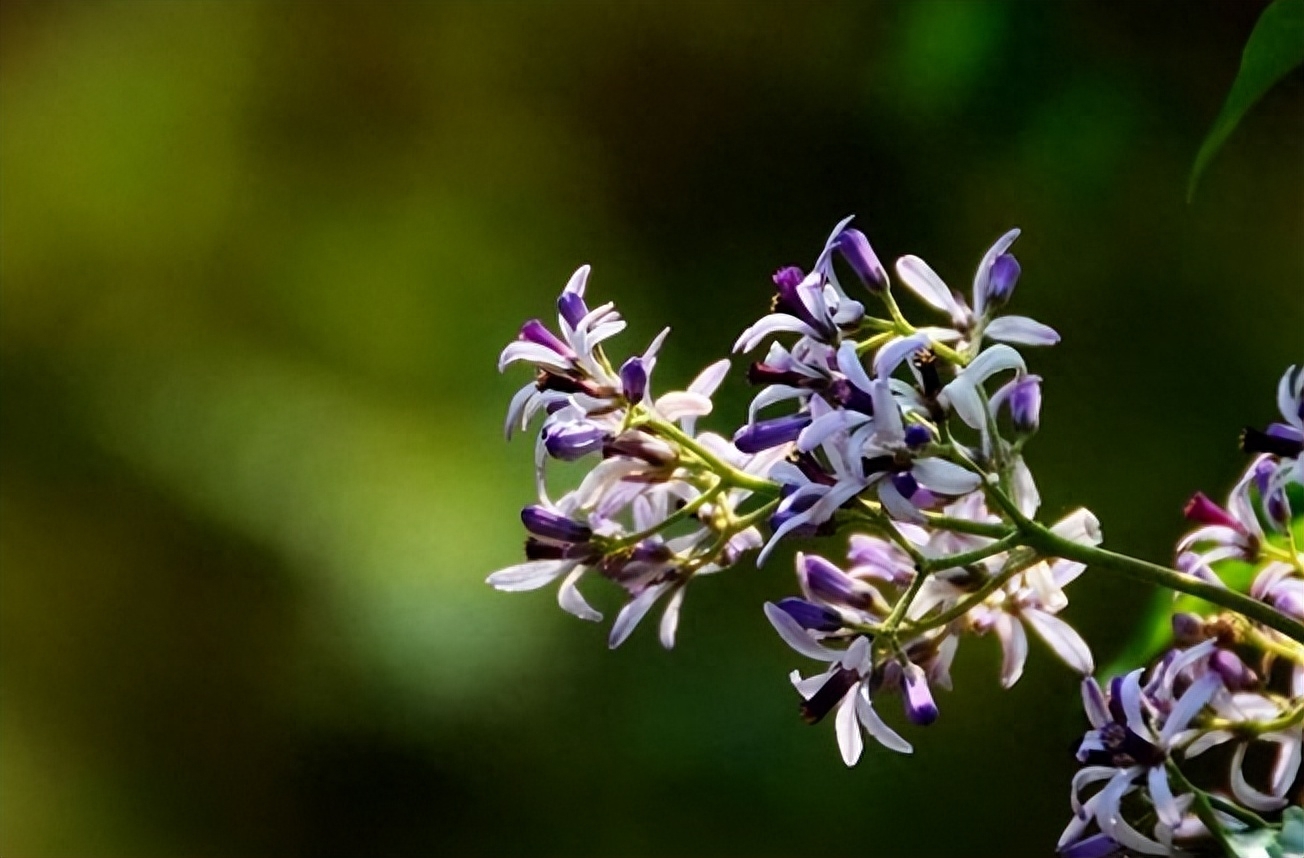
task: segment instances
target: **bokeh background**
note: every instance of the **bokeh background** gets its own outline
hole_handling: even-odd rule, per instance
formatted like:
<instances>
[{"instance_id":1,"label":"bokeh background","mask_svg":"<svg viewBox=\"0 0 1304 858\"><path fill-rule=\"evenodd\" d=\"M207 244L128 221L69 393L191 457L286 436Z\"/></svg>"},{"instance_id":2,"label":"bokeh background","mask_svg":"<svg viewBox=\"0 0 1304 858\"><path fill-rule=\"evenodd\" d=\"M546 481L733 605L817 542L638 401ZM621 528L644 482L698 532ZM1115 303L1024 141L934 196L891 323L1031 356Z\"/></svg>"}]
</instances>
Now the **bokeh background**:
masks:
<instances>
[{"instance_id":1,"label":"bokeh background","mask_svg":"<svg viewBox=\"0 0 1304 858\"><path fill-rule=\"evenodd\" d=\"M937 725L912 732L913 758L871 749L855 771L842 768L829 725L803 726L785 675L799 660L768 630L758 603L792 590L790 554L694 586L674 653L662 652L648 628L611 653L603 630L560 613L549 593L498 595L482 579L520 556L519 507L531 499L529 443L503 444L500 417L524 372L497 375L494 358L525 317L543 315L577 263L594 263L594 294L616 300L632 323L622 347L638 350L663 323L674 327L658 378L683 384L765 308L773 268L812 262L833 222L853 211L884 258L917 252L961 286L987 245L1012 224L1024 227L1017 308L1057 327L1064 343L1032 358L1047 382L1042 436L1029 452L1052 516L1083 502L1100 514L1111 547L1166 560L1191 491L1224 492L1239 466L1236 430L1270 418L1279 373L1304 354L1304 81L1298 72L1267 96L1215 162L1192 206L1183 201L1191 161L1227 90L1262 2L683 2L277 3L156 2L5 2L0 13L0 223L3 312L0 316L0 852L15 856L548 854L552 855L1047 855L1067 818L1071 744L1082 726L1073 678L1038 647L1016 689L999 691L995 641L965 644ZM1106 661L1120 650L1155 595L1100 573L1075 584L1070 613ZM720 401L718 427L741 415L748 392L737 376ZM617 594L593 587L593 601L610 610Z\"/></svg>"}]
</instances>

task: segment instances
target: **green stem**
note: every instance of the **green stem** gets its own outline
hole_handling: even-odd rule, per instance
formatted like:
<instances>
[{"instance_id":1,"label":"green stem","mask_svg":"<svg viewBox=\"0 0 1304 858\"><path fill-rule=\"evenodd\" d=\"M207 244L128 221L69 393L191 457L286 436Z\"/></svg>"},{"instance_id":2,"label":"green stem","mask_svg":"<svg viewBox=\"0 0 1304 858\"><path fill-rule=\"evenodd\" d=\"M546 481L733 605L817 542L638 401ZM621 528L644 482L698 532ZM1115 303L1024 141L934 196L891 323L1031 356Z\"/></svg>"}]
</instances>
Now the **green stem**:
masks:
<instances>
[{"instance_id":1,"label":"green stem","mask_svg":"<svg viewBox=\"0 0 1304 858\"><path fill-rule=\"evenodd\" d=\"M734 486L769 496L778 496L779 484L764 478L753 476L734 467L713 454L671 422L653 418L648 420L644 425L651 431L673 441L699 459L712 471L724 481Z\"/></svg>"},{"instance_id":2,"label":"green stem","mask_svg":"<svg viewBox=\"0 0 1304 858\"><path fill-rule=\"evenodd\" d=\"M1197 597L1223 608L1233 611L1273 629L1300 643L1304 643L1304 625L1262 602L1228 588L1214 585L1163 566L1097 547L1074 542L1058 535L1044 526L1024 518L1020 526L1028 545L1040 550L1045 554L1081 562L1093 567L1118 572L1134 579Z\"/></svg>"},{"instance_id":3,"label":"green stem","mask_svg":"<svg viewBox=\"0 0 1304 858\"><path fill-rule=\"evenodd\" d=\"M608 544L604 553L609 553L630 547L678 522L683 520L695 514L701 507L715 498L725 490L725 486L722 482L717 484L673 512L660 522L646 530L623 537Z\"/></svg>"},{"instance_id":4,"label":"green stem","mask_svg":"<svg viewBox=\"0 0 1304 858\"><path fill-rule=\"evenodd\" d=\"M928 571L944 570L963 567L1006 551L1021 545L1021 534L1014 532L988 545L968 551L940 557L926 559L923 563L924 568Z\"/></svg>"},{"instance_id":5,"label":"green stem","mask_svg":"<svg viewBox=\"0 0 1304 858\"><path fill-rule=\"evenodd\" d=\"M1002 586L1015 575L1023 571L1038 561L1035 556L1011 562L1008 566L986 580L980 587L967 597L950 608L931 617L909 625L906 630L912 634L920 634L946 625L964 615L981 603L992 593Z\"/></svg>"}]
</instances>

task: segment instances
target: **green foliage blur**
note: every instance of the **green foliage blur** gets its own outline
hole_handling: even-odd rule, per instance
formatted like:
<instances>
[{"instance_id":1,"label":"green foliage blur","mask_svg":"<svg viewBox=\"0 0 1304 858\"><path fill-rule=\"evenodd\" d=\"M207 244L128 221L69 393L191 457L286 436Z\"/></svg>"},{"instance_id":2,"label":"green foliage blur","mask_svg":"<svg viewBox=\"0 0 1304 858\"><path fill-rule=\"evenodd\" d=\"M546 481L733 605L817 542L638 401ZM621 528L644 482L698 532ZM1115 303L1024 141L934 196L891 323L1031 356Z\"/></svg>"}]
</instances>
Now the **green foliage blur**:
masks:
<instances>
[{"instance_id":1,"label":"green foliage blur","mask_svg":"<svg viewBox=\"0 0 1304 858\"><path fill-rule=\"evenodd\" d=\"M495 355L526 317L544 314L576 265L592 262L594 294L617 301L632 324L618 344L638 351L664 323L674 326L656 382L682 385L766 308L772 269L812 261L833 222L853 211L883 258L917 252L955 285L965 285L984 248L1012 224L1024 228L1016 308L1061 330L1062 345L1029 356L1047 383L1042 435L1029 450L1051 517L1081 503L1098 512L1111 548L1167 561L1192 492L1225 493L1241 464L1236 431L1272 418L1276 379L1304 350L1304 79L1296 72L1268 94L1227 143L1188 208L1184 183L1263 3L1230 0L1095 2L507 2L390 4L174 0L8 3L0 10L0 853L14 856L293 855L1047 855L1067 818L1072 743L1082 728L1074 678L1039 648L1013 691L999 690L995 641L966 643L937 725L912 732L913 758L871 749L855 771L842 767L829 725L803 726L785 674L802 663L768 629L758 605L793 589L789 552L692 587L674 653L645 628L613 653L602 629L563 615L549 593L495 594L482 579L520 557L519 507L531 500L530 442L503 443L501 416L523 373L495 374ZM1155 595L1099 572L1075 583L1069 613L1107 663ZM736 372L714 426L740 418L749 393ZM618 594L592 587L594 602L610 612Z\"/></svg>"}]
</instances>

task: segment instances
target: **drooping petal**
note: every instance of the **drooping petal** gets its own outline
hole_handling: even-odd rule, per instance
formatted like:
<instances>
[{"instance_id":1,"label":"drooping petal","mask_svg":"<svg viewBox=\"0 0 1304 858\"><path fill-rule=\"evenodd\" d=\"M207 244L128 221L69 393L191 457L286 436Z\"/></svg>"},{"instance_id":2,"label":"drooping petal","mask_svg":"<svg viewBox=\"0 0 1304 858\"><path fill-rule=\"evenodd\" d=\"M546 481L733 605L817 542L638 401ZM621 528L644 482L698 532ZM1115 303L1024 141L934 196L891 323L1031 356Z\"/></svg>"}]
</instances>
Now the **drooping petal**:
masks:
<instances>
[{"instance_id":1,"label":"drooping petal","mask_svg":"<svg viewBox=\"0 0 1304 858\"><path fill-rule=\"evenodd\" d=\"M700 417L711 413L713 406L712 401L702 394L685 391L668 392L655 401L655 410L667 421L676 422L689 417Z\"/></svg>"},{"instance_id":2,"label":"drooping petal","mask_svg":"<svg viewBox=\"0 0 1304 858\"><path fill-rule=\"evenodd\" d=\"M755 423L757 413L770 405L783 401L800 398L809 394L808 390L793 386L775 384L768 386L761 391L750 403L748 413L748 423Z\"/></svg>"},{"instance_id":3,"label":"drooping petal","mask_svg":"<svg viewBox=\"0 0 1304 858\"><path fill-rule=\"evenodd\" d=\"M1202 734L1183 749L1183 756L1189 759L1203 753L1211 748L1229 741L1235 738L1234 734L1227 730L1215 729Z\"/></svg>"},{"instance_id":4,"label":"drooping petal","mask_svg":"<svg viewBox=\"0 0 1304 858\"><path fill-rule=\"evenodd\" d=\"M1067 623L1055 616L1036 609L1028 608L1022 612L1022 616L1033 629L1069 667L1084 675L1090 675L1094 670L1094 661L1089 647L1079 634Z\"/></svg>"},{"instance_id":5,"label":"drooping petal","mask_svg":"<svg viewBox=\"0 0 1304 858\"><path fill-rule=\"evenodd\" d=\"M874 410L874 436L876 441L886 446L899 446L905 443L904 425L899 407L892 396L890 386L880 378L871 383L870 392Z\"/></svg>"},{"instance_id":6,"label":"drooping petal","mask_svg":"<svg viewBox=\"0 0 1304 858\"><path fill-rule=\"evenodd\" d=\"M796 317L783 313L773 313L763 317L743 332L734 345L733 352L749 352L771 335L782 332L791 332L818 339L818 333L806 323Z\"/></svg>"},{"instance_id":7,"label":"drooping petal","mask_svg":"<svg viewBox=\"0 0 1304 858\"><path fill-rule=\"evenodd\" d=\"M1084 709L1093 728L1099 729L1112 721L1106 702L1104 694L1098 683L1092 676L1088 675L1082 682L1081 690Z\"/></svg>"},{"instance_id":8,"label":"drooping petal","mask_svg":"<svg viewBox=\"0 0 1304 858\"><path fill-rule=\"evenodd\" d=\"M576 585L581 576L587 571L585 567L581 567L572 571L563 581L558 591L558 601L560 606L569 613L582 619L597 622L603 620L603 615L588 604Z\"/></svg>"},{"instance_id":9,"label":"drooping petal","mask_svg":"<svg viewBox=\"0 0 1304 858\"><path fill-rule=\"evenodd\" d=\"M837 741L844 763L848 766L854 766L860 757L863 750L863 739L857 717L857 684L846 694L838 705L835 720Z\"/></svg>"},{"instance_id":10,"label":"drooping petal","mask_svg":"<svg viewBox=\"0 0 1304 858\"><path fill-rule=\"evenodd\" d=\"M1288 804L1288 800L1264 793L1251 786L1245 778L1243 767L1248 743L1242 742L1238 744L1231 763L1231 786L1232 792L1237 801L1246 807L1256 811L1265 812L1277 810Z\"/></svg>"},{"instance_id":11,"label":"drooping petal","mask_svg":"<svg viewBox=\"0 0 1304 858\"><path fill-rule=\"evenodd\" d=\"M660 642L665 649L669 650L674 648L682 603L686 595L687 587L681 585L672 594L663 613L659 629Z\"/></svg>"},{"instance_id":12,"label":"drooping petal","mask_svg":"<svg viewBox=\"0 0 1304 858\"><path fill-rule=\"evenodd\" d=\"M1001 683L1004 688L1011 688L1021 676L1025 665L1028 647L1026 633L1021 624L1008 614L1001 612L997 616L993 627L1002 645L1003 658L1001 672Z\"/></svg>"},{"instance_id":13,"label":"drooping petal","mask_svg":"<svg viewBox=\"0 0 1304 858\"><path fill-rule=\"evenodd\" d=\"M646 588L622 608L613 624L609 637L609 648L617 648L626 640L670 583L667 582L650 586Z\"/></svg>"},{"instance_id":14,"label":"drooping petal","mask_svg":"<svg viewBox=\"0 0 1304 858\"><path fill-rule=\"evenodd\" d=\"M1180 824L1182 815L1174 798L1168 779L1167 774L1163 766L1153 766L1148 773L1148 787L1150 796L1160 820L1168 826L1174 827Z\"/></svg>"},{"instance_id":15,"label":"drooping petal","mask_svg":"<svg viewBox=\"0 0 1304 858\"><path fill-rule=\"evenodd\" d=\"M883 746L899 753L909 754L913 752L911 744L889 727L878 715L872 705L867 687L862 683L859 688L855 703L856 714L860 722L871 736Z\"/></svg>"},{"instance_id":16,"label":"drooping petal","mask_svg":"<svg viewBox=\"0 0 1304 858\"><path fill-rule=\"evenodd\" d=\"M878 488L878 497L884 508L895 520L908 522L923 523L928 520L918 508L897 489L892 480L886 479L880 482Z\"/></svg>"}]
</instances>

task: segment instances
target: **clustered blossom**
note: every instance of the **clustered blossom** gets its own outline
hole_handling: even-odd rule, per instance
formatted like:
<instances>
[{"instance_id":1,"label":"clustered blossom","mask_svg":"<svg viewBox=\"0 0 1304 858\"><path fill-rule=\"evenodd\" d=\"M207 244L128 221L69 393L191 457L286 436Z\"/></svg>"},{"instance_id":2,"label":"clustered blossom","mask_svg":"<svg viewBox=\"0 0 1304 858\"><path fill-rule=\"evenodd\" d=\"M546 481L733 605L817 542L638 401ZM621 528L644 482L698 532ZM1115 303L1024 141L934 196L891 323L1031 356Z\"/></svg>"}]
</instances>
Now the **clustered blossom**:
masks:
<instances>
[{"instance_id":1,"label":"clustered blossom","mask_svg":"<svg viewBox=\"0 0 1304 858\"><path fill-rule=\"evenodd\" d=\"M1174 615L1175 646L1152 667L1097 685L1092 650L1064 617L1067 587L1100 557L1101 525L1089 510L1077 509L1049 525L1037 521L1042 499L1023 451L1040 426L1044 385L1018 348L1055 345L1059 334L1032 318L1004 314L1022 273L1011 229L984 252L966 299L916 255L895 261L896 280L939 319L919 327L906 320L893 293L893 283L866 236L845 219L834 228L809 270L787 265L774 273L771 309L737 337L735 353L761 352L746 374L756 388L745 423L727 435L697 430L731 364L725 359L708 366L683 390L653 395L653 372L668 329L617 368L603 348L626 324L611 303L590 309L585 299L589 266L575 272L558 299L556 330L532 319L503 351L498 365L529 364L536 376L511 399L507 435L541 418L535 438L536 500L522 510L526 560L489 576L498 590L533 590L557 581L560 607L585 620L603 619L578 589L586 577L606 578L628 595L610 630L609 645L620 646L655 605L663 602L659 640L673 647L686 588L694 577L727 569L754 551L757 566L790 541L850 531L845 563L801 550L796 555L798 594L764 604L764 614L787 646L821 666L813 675L791 674L803 719L813 725L831 714L842 760L853 766L865 752L864 734L891 751L910 753L912 746L885 717L885 697L899 697L905 722L924 728L941 714L934 690L952 687L951 666L963 637L994 635L1003 653L998 680L1008 689L1020 679L1034 639L1083 678L1083 698L1092 727L1080 743L1070 822L1059 845L1064 855L1168 854L1249 828L1255 813L1274 814L1287 804L1299 770L1304 703L1304 645L1272 617ZM1241 436L1252 461L1223 506L1199 494L1185 508L1196 528L1179 542L1172 582L1203 591L1235 586L1279 614L1304 619L1304 559L1295 544L1304 463L1304 369L1290 368L1277 390L1283 421ZM1220 746L1230 755L1227 796L1192 786L1182 770L1185 761ZM549 460L592 463L576 486L553 498L546 470ZM1249 586L1226 582L1219 567L1230 561L1255 566Z\"/></svg>"},{"instance_id":2,"label":"clustered blossom","mask_svg":"<svg viewBox=\"0 0 1304 858\"><path fill-rule=\"evenodd\" d=\"M1277 631L1242 615L1173 615L1173 645L1146 673L1142 668L1112 680L1105 691L1092 678L1083 682L1083 702L1092 727L1080 744L1077 757L1085 766L1072 781L1073 816L1060 841L1060 854L1080 858L1132 853L1173 855L1248 829L1243 811L1269 815L1297 802L1304 715L1304 646ZM1250 565L1254 570L1248 595L1284 614L1304 620L1304 559L1290 526L1299 517L1298 492L1304 481L1300 468L1303 372L1293 367L1283 376L1277 398L1285 423L1275 423L1263 432L1247 428L1241 444L1254 456L1222 506L1198 492L1187 504L1185 514L1197 527L1177 542L1177 569L1219 587L1229 586L1218 570L1226 561ZM1220 757L1219 776L1210 787L1197 786L1183 773L1189 761L1219 747L1232 749ZM1103 782L1104 786L1084 800L1085 788Z\"/></svg>"}]
</instances>

